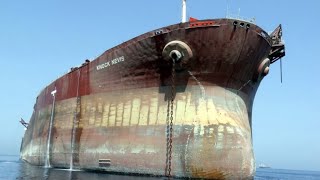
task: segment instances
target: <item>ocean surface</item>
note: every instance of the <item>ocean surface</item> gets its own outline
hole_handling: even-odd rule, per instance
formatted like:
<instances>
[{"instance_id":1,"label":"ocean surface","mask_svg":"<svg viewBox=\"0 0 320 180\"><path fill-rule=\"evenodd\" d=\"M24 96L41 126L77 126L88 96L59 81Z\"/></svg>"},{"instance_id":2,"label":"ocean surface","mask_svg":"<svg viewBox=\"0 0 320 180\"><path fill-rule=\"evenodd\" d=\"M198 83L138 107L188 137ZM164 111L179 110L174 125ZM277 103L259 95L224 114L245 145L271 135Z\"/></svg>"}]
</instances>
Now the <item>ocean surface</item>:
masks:
<instances>
[{"instance_id":1,"label":"ocean surface","mask_svg":"<svg viewBox=\"0 0 320 180\"><path fill-rule=\"evenodd\" d=\"M167 179L159 177L150 177L132 176L118 175L112 174L91 172L79 171L72 171L65 169L59 169L47 168L29 165L29 164L19 160L19 156L0 156L0 180L4 179L7 180L15 179L36 180L40 179L47 180L103 180L107 179L114 180L123 180L121 179L136 180L140 179L142 180ZM278 169L266 168L264 169L257 169L255 179L258 180L305 180L303 179L312 180L320 180L320 172L310 171L304 171L290 170Z\"/></svg>"}]
</instances>

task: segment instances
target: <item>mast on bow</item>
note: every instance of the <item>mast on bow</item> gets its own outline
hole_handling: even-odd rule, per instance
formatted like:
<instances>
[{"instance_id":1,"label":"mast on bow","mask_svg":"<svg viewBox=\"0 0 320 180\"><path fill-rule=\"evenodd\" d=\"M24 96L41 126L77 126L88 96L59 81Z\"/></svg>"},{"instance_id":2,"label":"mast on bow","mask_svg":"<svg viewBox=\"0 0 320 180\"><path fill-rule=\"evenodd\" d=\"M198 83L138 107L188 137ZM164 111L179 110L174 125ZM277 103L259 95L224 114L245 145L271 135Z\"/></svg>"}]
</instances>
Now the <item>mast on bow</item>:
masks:
<instances>
[{"instance_id":1,"label":"mast on bow","mask_svg":"<svg viewBox=\"0 0 320 180\"><path fill-rule=\"evenodd\" d=\"M182 0L182 23L185 23L187 21L186 8L186 0Z\"/></svg>"}]
</instances>

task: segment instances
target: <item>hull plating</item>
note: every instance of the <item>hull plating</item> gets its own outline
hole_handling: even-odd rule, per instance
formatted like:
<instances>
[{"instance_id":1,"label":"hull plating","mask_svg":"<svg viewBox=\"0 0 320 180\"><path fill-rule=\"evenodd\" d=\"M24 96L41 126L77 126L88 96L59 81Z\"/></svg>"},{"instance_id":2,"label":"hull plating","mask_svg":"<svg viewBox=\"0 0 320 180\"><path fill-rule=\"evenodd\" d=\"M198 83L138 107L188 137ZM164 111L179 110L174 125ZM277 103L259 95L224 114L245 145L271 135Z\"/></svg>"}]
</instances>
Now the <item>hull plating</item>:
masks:
<instances>
[{"instance_id":1,"label":"hull plating","mask_svg":"<svg viewBox=\"0 0 320 180\"><path fill-rule=\"evenodd\" d=\"M161 33L156 35L152 31L120 45L107 51L95 60L71 71L45 88L38 97L30 123L22 144L21 157L32 164L44 165L46 159L47 143L51 145L49 151L52 167L77 168L140 174L164 175L166 160L166 125L168 101L170 97L171 64L162 57L162 51L166 44L175 40L180 40L189 45L193 52L194 57L178 65L176 72L176 90L174 104L174 110L172 175L183 177L216 178L250 178L254 175L255 167L252 145L251 132L251 115L253 99L261 79L258 69L259 65L267 57L270 50L270 38L261 36L262 31L259 27L252 25L250 29L233 26L233 20L220 19L212 20L214 26L190 28L187 23L170 26L161 29ZM57 90L54 113L51 114L53 99L50 93L55 89ZM49 124L52 114L53 118L52 138L48 141ZM99 160L111 162L106 166L99 165Z\"/></svg>"}]
</instances>

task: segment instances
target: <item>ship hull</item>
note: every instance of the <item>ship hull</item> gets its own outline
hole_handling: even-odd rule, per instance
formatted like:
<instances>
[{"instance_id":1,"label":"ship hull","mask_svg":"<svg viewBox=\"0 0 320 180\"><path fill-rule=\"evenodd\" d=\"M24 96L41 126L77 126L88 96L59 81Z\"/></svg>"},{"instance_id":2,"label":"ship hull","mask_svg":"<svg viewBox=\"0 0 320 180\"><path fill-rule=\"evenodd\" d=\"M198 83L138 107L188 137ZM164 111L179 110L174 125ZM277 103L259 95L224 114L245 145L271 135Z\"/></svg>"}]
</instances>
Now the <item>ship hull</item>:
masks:
<instances>
[{"instance_id":1,"label":"ship hull","mask_svg":"<svg viewBox=\"0 0 320 180\"><path fill-rule=\"evenodd\" d=\"M170 119L170 101L173 97L173 113L172 160L171 175L179 177L232 179L237 178L252 178L255 171L251 132L251 114L254 96L262 78L259 68L267 57L270 50L270 40L260 34L265 32L253 24L249 29L233 25L235 20L221 19L217 20L204 21L207 25L194 27L187 23L170 26L154 32L147 33L107 51L95 60L71 71L45 88L38 97L30 123L22 144L21 157L29 163L37 165L45 165L48 160L51 167L73 168L137 174L144 174L162 176L166 175L168 145L168 114ZM191 49L193 57L177 65L172 73L172 63L164 58L163 50L168 43L177 40L186 43ZM53 90L57 91L55 98L51 94ZM171 81L174 73L174 85Z\"/></svg>"}]
</instances>

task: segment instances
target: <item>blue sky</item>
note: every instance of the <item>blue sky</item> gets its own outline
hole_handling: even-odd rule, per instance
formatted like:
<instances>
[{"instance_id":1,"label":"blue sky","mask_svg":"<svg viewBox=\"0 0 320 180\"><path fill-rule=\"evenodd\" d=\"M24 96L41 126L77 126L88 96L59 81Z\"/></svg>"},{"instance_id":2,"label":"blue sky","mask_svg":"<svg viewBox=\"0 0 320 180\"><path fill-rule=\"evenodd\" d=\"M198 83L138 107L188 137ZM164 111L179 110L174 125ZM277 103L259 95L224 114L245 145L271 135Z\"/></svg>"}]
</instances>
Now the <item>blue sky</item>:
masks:
<instances>
[{"instance_id":1,"label":"blue sky","mask_svg":"<svg viewBox=\"0 0 320 180\"><path fill-rule=\"evenodd\" d=\"M75 0L58 0L52 1L32 0L28 1L18 0L2 0L0 4L0 96L0 126L0 154L19 154L19 149L24 130L19 123L20 117L29 120L36 97L41 90L52 81L66 72L72 67L82 64L84 60L96 57L108 49L141 34L161 27L180 22L181 10L181 0L165 0L159 1L141 0L137 1L129 0L106 1L102 0L87 1ZM280 82L279 62L273 64L270 73L262 82L255 98L253 110L253 139L255 155L258 163L263 161L275 168L311 170L320 170L320 84L319 73L320 61L317 53L320 52L319 38L320 26L320 2L316 1L240 0L188 0L188 15L201 19L225 17L228 3L230 12L236 13L240 10L240 16L257 19L255 23L267 31L272 31L280 22L283 26L283 35L286 45L286 55L283 59L283 83Z\"/></svg>"}]
</instances>

